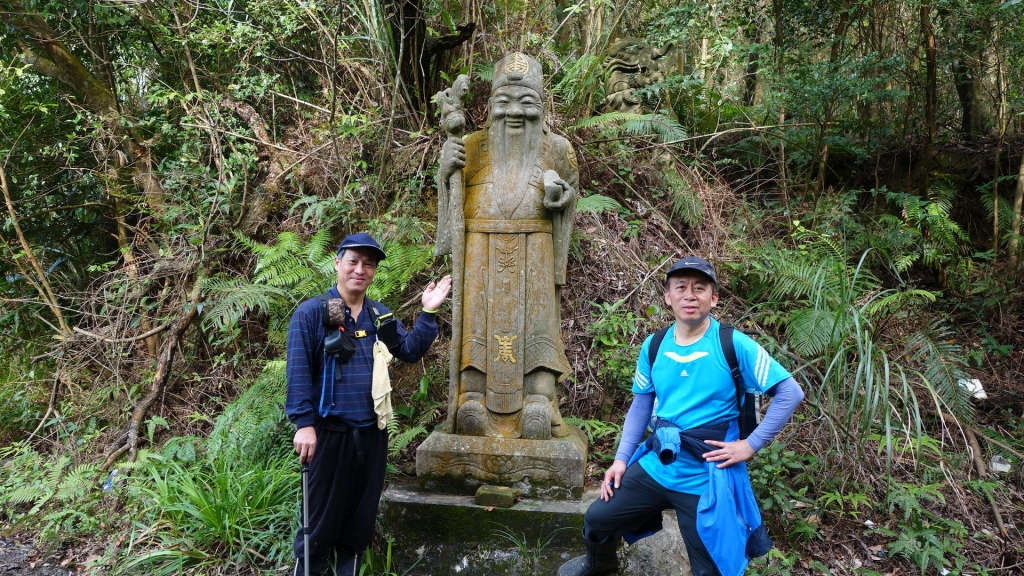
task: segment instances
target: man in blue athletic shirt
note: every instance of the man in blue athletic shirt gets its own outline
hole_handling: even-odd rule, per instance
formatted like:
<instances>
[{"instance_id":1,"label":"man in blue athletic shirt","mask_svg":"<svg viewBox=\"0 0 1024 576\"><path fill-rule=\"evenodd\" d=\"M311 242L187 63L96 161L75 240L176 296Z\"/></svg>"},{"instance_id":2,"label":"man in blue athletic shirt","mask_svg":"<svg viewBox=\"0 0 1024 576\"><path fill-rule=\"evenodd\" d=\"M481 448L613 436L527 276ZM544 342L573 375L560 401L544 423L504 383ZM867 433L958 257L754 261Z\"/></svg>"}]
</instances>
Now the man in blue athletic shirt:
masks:
<instances>
[{"instance_id":1,"label":"man in blue athletic shirt","mask_svg":"<svg viewBox=\"0 0 1024 576\"><path fill-rule=\"evenodd\" d=\"M301 528L294 539L295 564L292 576L302 576L305 554L309 554L310 576L319 576L328 566L332 553L336 553L336 576L355 576L360 553L371 543L378 504L383 485L388 437L386 429L381 429L371 393L374 363L373 344L379 337L394 357L406 362L417 362L439 334L434 315L449 293L452 281L449 275L426 286L421 299L423 308L410 332L380 303L365 296L379 264L387 255L370 235L362 233L347 236L339 246L334 263L338 283L322 296L301 303L290 320L287 342L287 396L285 412L297 429L292 442L303 464L309 464L309 550L305 550ZM328 341L327 336L346 335L347 346L338 345L339 338ZM328 318L339 320L329 325Z\"/></svg>"},{"instance_id":2,"label":"man in blue athletic shirt","mask_svg":"<svg viewBox=\"0 0 1024 576\"><path fill-rule=\"evenodd\" d=\"M625 420L616 459L605 475L600 496L585 513L583 536L587 554L562 565L558 576L590 576L613 573L618 567L616 552L621 537L660 527L661 511L674 507L694 576L735 576L745 568L744 543L711 542L729 531L716 531L714 524L736 522L737 514L748 510L724 512L722 495L719 491L716 511L712 491L740 486L750 492L745 462L777 435L803 398L803 392L792 376L755 342L737 330L731 333L744 389L749 392L774 396L763 420L746 439L739 439L737 386L725 356L719 334L720 325L709 313L718 304L717 277L711 264L701 258L689 257L677 261L667 273L664 300L676 319L657 349L653 369L649 359L653 335L642 345L633 382L634 399ZM637 450L655 408L658 425L652 437ZM683 447L667 456L665 447L681 441ZM761 515L753 508L758 524Z\"/></svg>"}]
</instances>

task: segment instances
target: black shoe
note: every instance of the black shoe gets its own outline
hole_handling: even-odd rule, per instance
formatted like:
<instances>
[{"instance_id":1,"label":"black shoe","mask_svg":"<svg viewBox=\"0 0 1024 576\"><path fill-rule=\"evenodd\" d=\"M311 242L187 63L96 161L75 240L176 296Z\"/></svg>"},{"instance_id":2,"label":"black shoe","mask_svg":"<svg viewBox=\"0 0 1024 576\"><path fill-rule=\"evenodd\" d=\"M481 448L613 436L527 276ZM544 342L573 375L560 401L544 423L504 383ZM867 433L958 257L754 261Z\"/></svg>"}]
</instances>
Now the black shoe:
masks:
<instances>
[{"instance_id":1,"label":"black shoe","mask_svg":"<svg viewBox=\"0 0 1024 576\"><path fill-rule=\"evenodd\" d=\"M618 545L617 541L601 544L594 544L584 539L586 555L574 558L562 565L557 576L597 576L611 574L618 570L618 561L616 552Z\"/></svg>"}]
</instances>

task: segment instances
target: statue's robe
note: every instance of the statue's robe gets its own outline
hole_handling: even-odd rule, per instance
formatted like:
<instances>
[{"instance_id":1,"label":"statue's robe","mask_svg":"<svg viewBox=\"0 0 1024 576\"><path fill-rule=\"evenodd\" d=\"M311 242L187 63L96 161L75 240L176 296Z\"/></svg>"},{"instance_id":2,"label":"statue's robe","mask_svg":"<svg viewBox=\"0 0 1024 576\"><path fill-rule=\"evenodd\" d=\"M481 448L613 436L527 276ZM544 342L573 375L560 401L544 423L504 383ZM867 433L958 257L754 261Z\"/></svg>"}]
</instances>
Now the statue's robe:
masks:
<instances>
[{"instance_id":1,"label":"statue's robe","mask_svg":"<svg viewBox=\"0 0 1024 576\"><path fill-rule=\"evenodd\" d=\"M578 169L572 145L562 136L546 133L527 182L512 177L497 181L492 175L491 162L504 160L489 155L487 129L472 134L465 138L467 162L463 174L465 185L465 246L462 317L461 372L471 367L486 374L486 409L497 414L510 414L524 408L524 376L541 368L555 373L559 380L570 372L560 331L560 308L555 287L565 284L569 242L576 199L562 212L552 212L544 207L544 172L552 169L574 189L578 187Z\"/></svg>"}]
</instances>

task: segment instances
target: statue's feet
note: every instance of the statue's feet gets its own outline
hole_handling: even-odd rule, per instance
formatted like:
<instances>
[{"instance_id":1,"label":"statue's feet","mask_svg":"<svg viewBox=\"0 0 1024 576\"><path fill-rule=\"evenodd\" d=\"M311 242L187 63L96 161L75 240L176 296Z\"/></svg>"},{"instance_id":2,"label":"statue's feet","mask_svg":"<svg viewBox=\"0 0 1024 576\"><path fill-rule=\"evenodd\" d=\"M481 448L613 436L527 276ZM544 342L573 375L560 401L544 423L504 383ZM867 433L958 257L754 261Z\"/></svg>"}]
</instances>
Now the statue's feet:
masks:
<instances>
[{"instance_id":1,"label":"statue's feet","mask_svg":"<svg viewBox=\"0 0 1024 576\"><path fill-rule=\"evenodd\" d=\"M557 401L552 398L551 403L553 414L551 429L552 436L556 438L565 438L571 434L571 428L564 421L558 409Z\"/></svg>"},{"instance_id":2,"label":"statue's feet","mask_svg":"<svg viewBox=\"0 0 1024 576\"><path fill-rule=\"evenodd\" d=\"M488 427L488 415L486 410L481 401L480 394L465 394L471 398L466 398L458 409L456 423L456 433L465 435L476 436L482 436L486 435Z\"/></svg>"},{"instance_id":3,"label":"statue's feet","mask_svg":"<svg viewBox=\"0 0 1024 576\"><path fill-rule=\"evenodd\" d=\"M550 400L546 396L532 395L527 397L520 421L522 438L529 439L550 439L552 435L552 419L553 415L550 404Z\"/></svg>"}]
</instances>

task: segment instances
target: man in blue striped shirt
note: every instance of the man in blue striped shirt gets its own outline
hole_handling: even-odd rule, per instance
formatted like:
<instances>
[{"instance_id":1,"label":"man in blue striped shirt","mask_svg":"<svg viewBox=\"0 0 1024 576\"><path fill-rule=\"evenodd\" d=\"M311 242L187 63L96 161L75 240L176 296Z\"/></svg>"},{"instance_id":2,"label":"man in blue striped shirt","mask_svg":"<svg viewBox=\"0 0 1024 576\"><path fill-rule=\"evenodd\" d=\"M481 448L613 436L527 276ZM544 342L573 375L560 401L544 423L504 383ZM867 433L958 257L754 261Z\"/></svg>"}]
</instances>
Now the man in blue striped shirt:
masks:
<instances>
[{"instance_id":1,"label":"man in blue striped shirt","mask_svg":"<svg viewBox=\"0 0 1024 576\"><path fill-rule=\"evenodd\" d=\"M452 288L450 276L429 284L420 298L423 308L410 332L396 319L389 329L384 326L390 310L365 295L380 262L387 256L370 234L361 233L347 236L340 245L334 262L338 283L320 297L302 302L290 320L287 342L287 389L286 414L297 429L293 443L302 463L308 464L309 550L305 550L302 529L295 535L294 546L296 561L293 575L303 574L304 555L309 554L311 575L320 575L328 566L331 554L337 554L335 575L355 576L359 555L371 542L386 467L387 431L379 429L372 396L373 346L379 334L393 355L404 362L418 362L439 333L434 316ZM324 353L325 336L338 337L340 331L351 345L349 354ZM339 325L329 325L328 309L345 311Z\"/></svg>"}]
</instances>

